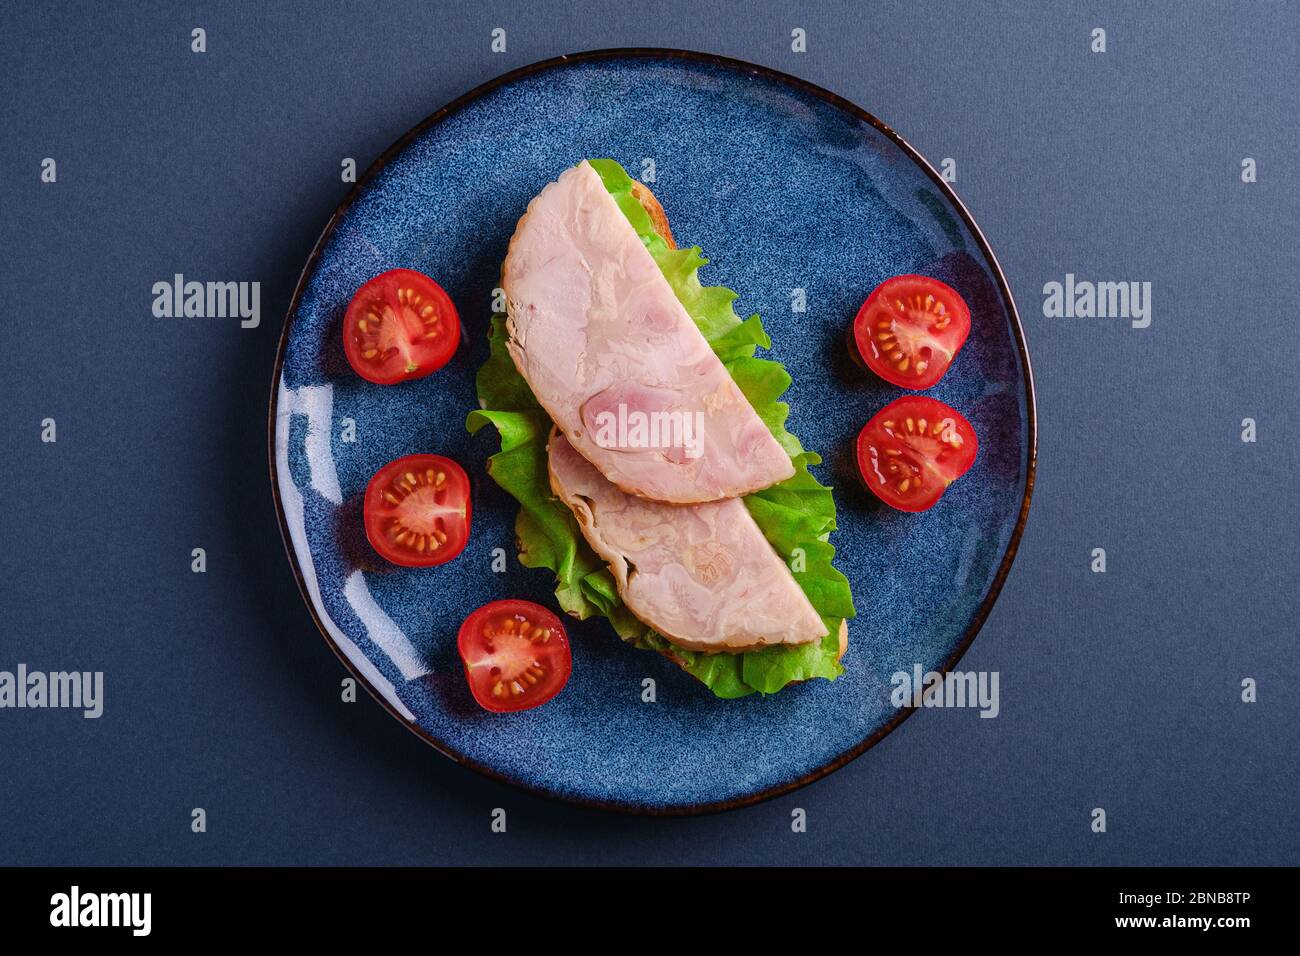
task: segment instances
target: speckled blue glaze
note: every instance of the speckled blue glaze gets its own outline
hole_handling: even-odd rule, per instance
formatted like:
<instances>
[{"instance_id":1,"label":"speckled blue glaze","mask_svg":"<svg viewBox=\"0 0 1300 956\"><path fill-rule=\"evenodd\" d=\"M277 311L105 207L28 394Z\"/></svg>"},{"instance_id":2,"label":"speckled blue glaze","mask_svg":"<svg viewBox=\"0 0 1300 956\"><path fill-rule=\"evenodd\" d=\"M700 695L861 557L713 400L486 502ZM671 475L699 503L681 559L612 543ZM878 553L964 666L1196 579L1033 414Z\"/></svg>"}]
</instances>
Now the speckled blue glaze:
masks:
<instances>
[{"instance_id":1,"label":"speckled blue glaze","mask_svg":"<svg viewBox=\"0 0 1300 956\"><path fill-rule=\"evenodd\" d=\"M889 135L810 92L718 62L626 56L566 63L498 86L419 134L358 191L310 267L290 318L275 406L276 460L281 505L304 585L331 640L401 717L453 755L516 783L565 798L643 810L684 810L744 801L815 775L887 728L899 715L888 699L894 671L940 667L961 648L1010 546L1030 475L1031 411L1012 310L1000 294L995 270L943 189ZM699 244L711 261L701 278L739 291L739 313L759 312L795 383L788 393L791 429L825 458L818 475L836 488L838 565L853 583L857 609L843 678L791 687L773 697L720 701L660 656L622 646L604 620L571 624L574 669L566 691L545 707L516 715L488 716L470 700L454 647L458 625L471 610L492 599L519 595L554 607L549 572L524 569L513 557L514 502L489 479L483 465L497 445L493 429L470 437L462 423L476 403L473 376L486 357L486 317L508 240L529 199L570 164L599 155L618 159L635 177L646 157L655 160L655 189L681 242ZM982 437L978 462L930 512L907 516L882 506L855 480L852 439L871 414L902 393L851 363L844 335L861 301L879 281L899 273L929 273L958 288L972 308L974 331L952 370L931 394L964 412ZM424 380L385 389L350 372L340 346L340 318L355 288L393 266L432 274L451 293L463 320L463 343L452 365ZM371 473L394 457L428 450L462 462L474 483L473 539L461 558L435 570L396 569L372 554L360 526L360 496ZM657 704L641 703L642 679L657 681ZM505 574L489 569L496 547L510 554ZM806 289L807 311L792 312L791 290ZM340 440L348 418L356 422L355 442Z\"/></svg>"}]
</instances>

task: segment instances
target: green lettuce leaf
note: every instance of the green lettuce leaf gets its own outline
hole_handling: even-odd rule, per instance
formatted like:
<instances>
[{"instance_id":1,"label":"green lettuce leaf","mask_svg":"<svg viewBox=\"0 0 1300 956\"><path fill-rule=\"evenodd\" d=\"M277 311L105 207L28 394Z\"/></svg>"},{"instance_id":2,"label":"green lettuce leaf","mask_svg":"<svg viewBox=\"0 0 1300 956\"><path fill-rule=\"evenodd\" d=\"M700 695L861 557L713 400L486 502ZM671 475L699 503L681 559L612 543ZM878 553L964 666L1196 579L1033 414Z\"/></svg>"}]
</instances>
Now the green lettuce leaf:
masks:
<instances>
[{"instance_id":1,"label":"green lettuce leaf","mask_svg":"<svg viewBox=\"0 0 1300 956\"><path fill-rule=\"evenodd\" d=\"M489 332L490 355L475 379L481 408L469 414L466 425L472 433L490 424L499 432L502 449L488 460L489 475L521 504L516 526L521 563L530 568L545 567L556 575L556 598L565 611L583 620L596 614L607 618L622 639L640 648L665 653L722 699L774 693L792 682L839 676L844 671L838 661L840 625L855 614L849 582L833 565L834 549L827 538L837 525L832 489L821 484L808 469L822 461L785 428L789 408L779 400L792 381L780 362L755 357L755 350L771 344L757 314L742 320L732 308L737 294L726 288L701 286L697 272L706 262L699 248L672 249L655 232L648 214L632 194L632 180L614 160L590 161L704 336L774 436L790 455L796 470L792 478L743 499L765 537L786 562L830 632L822 641L796 647L774 647L752 652L706 654L676 647L632 615L621 601L610 572L585 541L569 508L552 495L547 473L546 442L552 424L507 354L505 315L493 314Z\"/></svg>"}]
</instances>

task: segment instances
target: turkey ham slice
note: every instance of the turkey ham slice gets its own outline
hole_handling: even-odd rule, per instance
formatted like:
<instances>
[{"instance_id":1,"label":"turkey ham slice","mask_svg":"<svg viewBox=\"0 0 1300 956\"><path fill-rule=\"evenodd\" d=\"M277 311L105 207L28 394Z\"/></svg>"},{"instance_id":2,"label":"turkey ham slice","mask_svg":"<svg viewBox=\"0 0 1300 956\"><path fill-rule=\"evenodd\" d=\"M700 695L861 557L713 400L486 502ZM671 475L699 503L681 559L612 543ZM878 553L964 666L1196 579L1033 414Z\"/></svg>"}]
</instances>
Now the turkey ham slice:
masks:
<instances>
[{"instance_id":1,"label":"turkey ham slice","mask_svg":"<svg viewBox=\"0 0 1300 956\"><path fill-rule=\"evenodd\" d=\"M631 494L664 502L695 503L745 495L791 477L794 466L707 343L598 174L585 160L541 190L517 225L501 274L507 309L508 350L525 381L575 449L615 486Z\"/></svg>"},{"instance_id":2,"label":"turkey ham slice","mask_svg":"<svg viewBox=\"0 0 1300 956\"><path fill-rule=\"evenodd\" d=\"M736 498L690 505L673 505L629 495L604 478L561 433L553 430L548 448L549 472L553 491L573 510L585 539L608 564L624 603L637 617L677 646L700 651L734 652L778 644L801 644L819 640L828 630L787 567L762 534L742 501Z\"/></svg>"}]
</instances>

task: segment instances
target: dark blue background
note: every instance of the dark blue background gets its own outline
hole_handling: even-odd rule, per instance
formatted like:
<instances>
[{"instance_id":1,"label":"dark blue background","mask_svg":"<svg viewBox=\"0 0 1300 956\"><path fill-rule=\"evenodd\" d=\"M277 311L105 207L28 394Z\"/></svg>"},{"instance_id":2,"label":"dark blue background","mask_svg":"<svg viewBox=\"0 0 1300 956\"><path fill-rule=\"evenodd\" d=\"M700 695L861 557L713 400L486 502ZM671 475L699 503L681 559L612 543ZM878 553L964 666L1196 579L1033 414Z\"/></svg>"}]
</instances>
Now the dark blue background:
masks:
<instances>
[{"instance_id":1,"label":"dark blue background","mask_svg":"<svg viewBox=\"0 0 1300 956\"><path fill-rule=\"evenodd\" d=\"M0 384L4 432L0 668L105 670L105 716L89 721L70 711L0 711L0 863L755 862L978 863L1296 863L1300 842L1296 619L1300 552L1294 342L1300 286L1296 245L1300 14L1292 4L807 4L519 4L345 3L64 5L24 2L0 10L0 279L8 354ZM922 711L849 767L796 794L740 812L683 820L630 819L532 799L438 757L370 701L339 702L343 669L324 645L298 595L276 528L266 467L266 411L274 349L296 277L318 233L345 192L338 163L351 155L362 169L401 133L448 100L504 70L570 50L631 45L691 47L751 60L813 80L875 112L933 160L957 158L957 186L1000 257L1023 314L1038 384L1041 463L1029 527L1003 596L961 667L1001 672L1002 716L982 721L973 710ZM253 331L230 321L156 321L149 288L172 275L262 281L262 326ZM1091 279L1152 281L1155 317L1146 331L1119 321L1042 318L1042 285L1069 272ZM1089 573L1091 548L1107 548L1109 573ZM509 810L509 833L489 832L492 807ZM208 574L190 573L190 548L207 548ZM40 160L58 159L58 184L39 183ZM808 53L789 52L792 27L808 29ZM808 810L808 834L790 833L791 808ZM1259 703L1240 703L1240 680L1259 681ZM1108 53L1089 53L1089 31L1107 29ZM1240 182L1242 157L1259 161L1259 183ZM489 31L507 28L508 53L490 53ZM208 833L190 832L190 808L207 809ZM192 27L207 29L208 53L190 53ZM1259 421L1258 444L1239 441L1245 416ZM45 416L58 419L58 443L39 442ZM1089 812L1107 809L1108 833L1091 833Z\"/></svg>"}]
</instances>

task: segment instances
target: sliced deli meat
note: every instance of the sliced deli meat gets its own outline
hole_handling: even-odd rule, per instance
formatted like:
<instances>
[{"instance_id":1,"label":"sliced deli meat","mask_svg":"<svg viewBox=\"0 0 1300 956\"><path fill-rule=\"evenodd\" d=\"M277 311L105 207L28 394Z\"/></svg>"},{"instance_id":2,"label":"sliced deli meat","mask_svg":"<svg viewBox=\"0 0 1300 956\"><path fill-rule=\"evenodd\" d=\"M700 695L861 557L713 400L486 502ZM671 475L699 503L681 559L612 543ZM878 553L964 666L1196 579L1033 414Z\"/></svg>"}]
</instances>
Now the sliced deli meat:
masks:
<instances>
[{"instance_id":1,"label":"sliced deli meat","mask_svg":"<svg viewBox=\"0 0 1300 956\"><path fill-rule=\"evenodd\" d=\"M695 503L745 495L791 477L794 466L703 337L596 171L585 161L549 184L530 204L511 241L501 276L507 307L508 349L522 377L575 449L607 479L627 493L666 502Z\"/></svg>"},{"instance_id":2,"label":"sliced deli meat","mask_svg":"<svg viewBox=\"0 0 1300 956\"><path fill-rule=\"evenodd\" d=\"M606 479L558 431L553 431L548 452L551 489L573 510L584 537L609 566L624 604L640 619L676 645L693 650L734 652L778 644L800 644L819 640L828 630L785 564L765 538L740 498L678 506L628 495Z\"/></svg>"}]
</instances>

